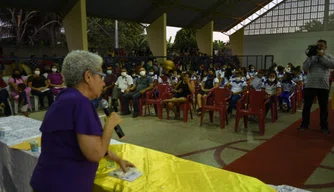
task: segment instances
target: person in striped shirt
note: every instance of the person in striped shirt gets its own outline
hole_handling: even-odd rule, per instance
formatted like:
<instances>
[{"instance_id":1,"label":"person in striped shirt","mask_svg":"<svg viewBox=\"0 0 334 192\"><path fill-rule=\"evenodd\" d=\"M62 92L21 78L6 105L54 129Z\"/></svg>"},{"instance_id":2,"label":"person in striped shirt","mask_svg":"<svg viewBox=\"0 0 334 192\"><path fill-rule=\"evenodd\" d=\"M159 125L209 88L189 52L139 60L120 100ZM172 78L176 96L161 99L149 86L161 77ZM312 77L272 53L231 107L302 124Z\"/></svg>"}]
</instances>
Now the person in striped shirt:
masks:
<instances>
[{"instance_id":1,"label":"person in striped shirt","mask_svg":"<svg viewBox=\"0 0 334 192\"><path fill-rule=\"evenodd\" d=\"M320 127L323 132L327 134L331 134L328 128L328 110L329 88L329 81L330 69L334 69L334 57L326 53L327 46L327 42L324 40L320 40L317 42L318 50L318 54L307 58L303 65L304 72L307 72L307 81L305 82L304 97L304 104L302 116L302 122L300 128L297 130L304 130L309 128L310 118L310 112L313 102L314 98L317 97L318 99L320 110Z\"/></svg>"}]
</instances>

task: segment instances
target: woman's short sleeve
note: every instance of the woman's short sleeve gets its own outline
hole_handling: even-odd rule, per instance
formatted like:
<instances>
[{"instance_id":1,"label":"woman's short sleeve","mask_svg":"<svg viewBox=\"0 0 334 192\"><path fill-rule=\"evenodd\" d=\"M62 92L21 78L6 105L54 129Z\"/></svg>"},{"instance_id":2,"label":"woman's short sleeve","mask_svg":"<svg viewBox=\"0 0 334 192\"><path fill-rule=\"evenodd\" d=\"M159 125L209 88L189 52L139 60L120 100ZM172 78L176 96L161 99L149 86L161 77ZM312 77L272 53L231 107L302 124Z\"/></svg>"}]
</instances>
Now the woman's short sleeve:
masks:
<instances>
[{"instance_id":1,"label":"woman's short sleeve","mask_svg":"<svg viewBox=\"0 0 334 192\"><path fill-rule=\"evenodd\" d=\"M102 136L102 126L99 118L95 108L94 107L91 103L86 101L87 102L82 102L82 104L76 106L74 113L74 119L73 117L74 125L74 129L77 133L87 135L91 135Z\"/></svg>"}]
</instances>

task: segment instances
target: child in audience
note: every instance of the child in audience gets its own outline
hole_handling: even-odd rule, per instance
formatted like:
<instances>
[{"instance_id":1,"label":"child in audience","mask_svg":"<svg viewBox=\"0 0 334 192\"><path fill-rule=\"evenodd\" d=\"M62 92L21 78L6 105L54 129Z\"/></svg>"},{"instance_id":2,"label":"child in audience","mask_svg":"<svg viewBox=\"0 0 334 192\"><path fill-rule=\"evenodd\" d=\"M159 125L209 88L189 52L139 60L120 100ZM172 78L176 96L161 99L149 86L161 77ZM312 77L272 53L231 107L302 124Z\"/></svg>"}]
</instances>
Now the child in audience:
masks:
<instances>
[{"instance_id":1,"label":"child in audience","mask_svg":"<svg viewBox=\"0 0 334 192\"><path fill-rule=\"evenodd\" d=\"M251 88L256 90L257 91L261 91L262 86L263 82L263 71L261 70L259 71L258 71L256 75L255 75L251 81L250 86Z\"/></svg>"},{"instance_id":2,"label":"child in audience","mask_svg":"<svg viewBox=\"0 0 334 192\"><path fill-rule=\"evenodd\" d=\"M293 96L296 85L296 84L292 79L292 74L286 72L284 78L281 83L282 91L282 92L279 97L279 105L281 110L284 111L289 112L291 108L291 102L290 98Z\"/></svg>"},{"instance_id":3,"label":"child in audience","mask_svg":"<svg viewBox=\"0 0 334 192\"><path fill-rule=\"evenodd\" d=\"M252 79L256 76L257 72L256 73L255 66L253 65L249 65L249 71L247 72L248 76Z\"/></svg>"},{"instance_id":4,"label":"child in audience","mask_svg":"<svg viewBox=\"0 0 334 192\"><path fill-rule=\"evenodd\" d=\"M268 112L271 108L273 102L276 102L276 97L281 94L281 85L277 78L277 75L275 71L270 71L269 74L268 80L264 82L262 86L262 90L265 90L268 95L270 98L269 102L266 105L266 115Z\"/></svg>"},{"instance_id":5,"label":"child in audience","mask_svg":"<svg viewBox=\"0 0 334 192\"><path fill-rule=\"evenodd\" d=\"M21 112L27 117L29 116L27 109L28 109L28 102L26 92L25 93L26 85L24 83L20 83L19 85L18 83L18 88L19 96L18 103L21 108Z\"/></svg>"},{"instance_id":6,"label":"child in audience","mask_svg":"<svg viewBox=\"0 0 334 192\"><path fill-rule=\"evenodd\" d=\"M303 83L303 75L302 75L300 66L295 67L292 71L293 75L293 79L292 79L295 83L299 84Z\"/></svg>"},{"instance_id":7,"label":"child in audience","mask_svg":"<svg viewBox=\"0 0 334 192\"><path fill-rule=\"evenodd\" d=\"M150 68L148 75L148 76L152 78L153 80L154 85L158 84L162 84L163 82L164 81L160 78L162 77L160 77L155 73L153 68Z\"/></svg>"},{"instance_id":8,"label":"child in audience","mask_svg":"<svg viewBox=\"0 0 334 192\"><path fill-rule=\"evenodd\" d=\"M282 80L283 80L285 68L282 66L278 66L277 69L277 78L280 83Z\"/></svg>"},{"instance_id":9,"label":"child in audience","mask_svg":"<svg viewBox=\"0 0 334 192\"><path fill-rule=\"evenodd\" d=\"M230 82L234 81L235 77L236 79L236 74L240 74L240 80L245 81L246 83L247 80L245 76L243 75L242 70L241 68L240 70L236 70L233 72L231 72L235 75L230 76L229 80Z\"/></svg>"},{"instance_id":10,"label":"child in audience","mask_svg":"<svg viewBox=\"0 0 334 192\"><path fill-rule=\"evenodd\" d=\"M225 79L227 78L220 78L219 81L219 87L222 88L223 88L228 84L228 80Z\"/></svg>"},{"instance_id":11,"label":"child in audience","mask_svg":"<svg viewBox=\"0 0 334 192\"><path fill-rule=\"evenodd\" d=\"M235 78L226 85L231 89L232 95L232 96L230 100L228 110L228 114L232 114L232 111L234 107L235 109L238 100L241 98L243 92L246 91L247 87L247 85L246 81L242 80L242 75L240 72L236 72L235 74Z\"/></svg>"},{"instance_id":12,"label":"child in audience","mask_svg":"<svg viewBox=\"0 0 334 192\"><path fill-rule=\"evenodd\" d=\"M190 70L190 74L192 74L191 79L189 80L194 81L196 81L198 78L197 74L195 73L197 72L191 72Z\"/></svg>"}]
</instances>

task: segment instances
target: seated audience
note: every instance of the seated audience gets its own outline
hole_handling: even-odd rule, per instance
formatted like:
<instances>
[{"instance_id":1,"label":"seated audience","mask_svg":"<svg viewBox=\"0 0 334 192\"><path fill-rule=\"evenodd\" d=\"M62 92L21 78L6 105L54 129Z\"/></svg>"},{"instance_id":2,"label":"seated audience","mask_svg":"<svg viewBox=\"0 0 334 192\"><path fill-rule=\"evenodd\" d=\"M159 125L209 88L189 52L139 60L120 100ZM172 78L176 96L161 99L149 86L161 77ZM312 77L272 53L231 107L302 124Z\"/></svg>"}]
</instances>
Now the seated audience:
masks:
<instances>
[{"instance_id":1,"label":"seated audience","mask_svg":"<svg viewBox=\"0 0 334 192\"><path fill-rule=\"evenodd\" d=\"M249 65L248 69L249 67L249 71L247 72L247 76L251 78L249 79L253 79L256 75L257 73L254 65Z\"/></svg>"},{"instance_id":2,"label":"seated audience","mask_svg":"<svg viewBox=\"0 0 334 192\"><path fill-rule=\"evenodd\" d=\"M291 107L291 102L290 98L293 96L296 85L296 84L292 79L292 74L288 73L286 73L283 80L282 79L281 86L282 92L279 97L279 105L281 110L284 111L290 111Z\"/></svg>"},{"instance_id":3,"label":"seated audience","mask_svg":"<svg viewBox=\"0 0 334 192\"><path fill-rule=\"evenodd\" d=\"M114 110L114 111L118 111L117 107L118 105L118 104L117 100L123 96L124 92L128 89L129 89L134 85L133 80L131 76L127 74L127 72L126 68L122 68L121 71L121 77L120 75L115 83L116 86L115 87L113 90L112 97L112 102Z\"/></svg>"},{"instance_id":4,"label":"seated audience","mask_svg":"<svg viewBox=\"0 0 334 192\"><path fill-rule=\"evenodd\" d=\"M174 91L173 89L174 94L173 98L164 100L163 102L167 102L167 105L168 109L173 111L175 115L176 119L180 117L180 115L179 111L176 111L175 106L181 103L183 103L187 101L187 96L191 94L195 93L195 86L194 82L190 80L190 73L185 73L175 87Z\"/></svg>"},{"instance_id":5,"label":"seated audience","mask_svg":"<svg viewBox=\"0 0 334 192\"><path fill-rule=\"evenodd\" d=\"M230 100L228 110L228 114L232 114L232 111L236 106L238 100L241 99L243 92L247 90L247 82L242 80L242 75L240 72L236 72L235 75L235 77L233 81L229 82L227 86L231 89L232 95L231 99Z\"/></svg>"},{"instance_id":6,"label":"seated audience","mask_svg":"<svg viewBox=\"0 0 334 192\"><path fill-rule=\"evenodd\" d=\"M150 68L148 76L152 78L153 80L154 85L163 83L163 80L160 78L161 77L156 74L158 73L155 73L153 68Z\"/></svg>"},{"instance_id":7,"label":"seated audience","mask_svg":"<svg viewBox=\"0 0 334 192\"><path fill-rule=\"evenodd\" d=\"M59 72L56 65L53 64L51 68L51 70L52 72L48 74L47 78L50 88L51 91L54 96L57 96L65 87L63 83L64 82L63 75L60 73Z\"/></svg>"},{"instance_id":8,"label":"seated audience","mask_svg":"<svg viewBox=\"0 0 334 192\"><path fill-rule=\"evenodd\" d=\"M216 71L216 76L218 79L223 78L225 77L225 73L227 66L225 63L224 65L217 70Z\"/></svg>"},{"instance_id":9,"label":"seated audience","mask_svg":"<svg viewBox=\"0 0 334 192\"><path fill-rule=\"evenodd\" d=\"M14 102L18 102L18 97L19 99L18 92L19 94L17 85L23 83L27 85L26 79L21 73L18 69L14 69L13 72L12 76L8 81L9 86L10 84L10 89L11 95L14 100ZM27 95L28 105L29 108L30 106L30 97L31 89L30 87L26 87L25 91Z\"/></svg>"},{"instance_id":10,"label":"seated audience","mask_svg":"<svg viewBox=\"0 0 334 192\"><path fill-rule=\"evenodd\" d=\"M45 109L44 102L44 97L47 97L49 106L50 107L53 102L53 96L49 88L49 84L47 79L42 75L40 74L40 70L41 69L37 68L34 70L34 74L29 77L27 81L29 87L32 89L31 92L33 95L38 96L41 110Z\"/></svg>"},{"instance_id":11,"label":"seated audience","mask_svg":"<svg viewBox=\"0 0 334 192\"><path fill-rule=\"evenodd\" d=\"M264 82L262 86L262 90L265 90L268 95L270 98L269 102L266 105L266 114L268 113L271 108L273 102L277 102L276 101L277 96L281 94L281 85L277 78L277 75L275 71L270 71L269 74L268 80Z\"/></svg>"},{"instance_id":12,"label":"seated audience","mask_svg":"<svg viewBox=\"0 0 334 192\"><path fill-rule=\"evenodd\" d=\"M21 110L21 111L27 118L29 115L27 110L28 108L28 104L26 92L25 93L26 85L23 83L19 84L18 83L19 96L18 103L19 101L19 106Z\"/></svg>"},{"instance_id":13,"label":"seated audience","mask_svg":"<svg viewBox=\"0 0 334 192\"><path fill-rule=\"evenodd\" d=\"M106 71L107 75L104 78L105 86L103 90L102 97L107 100L109 96L112 96L113 90L113 89L115 86L115 82L117 81L117 77L116 74L113 73L113 69L111 65L107 65L109 66L106 66ZM116 104L112 104L113 106ZM117 103L117 100L116 101Z\"/></svg>"},{"instance_id":14,"label":"seated audience","mask_svg":"<svg viewBox=\"0 0 334 192\"><path fill-rule=\"evenodd\" d=\"M292 70L295 68L292 63L288 63L285 69L285 72L288 73L292 73Z\"/></svg>"},{"instance_id":15,"label":"seated audience","mask_svg":"<svg viewBox=\"0 0 334 192\"><path fill-rule=\"evenodd\" d=\"M226 87L226 85L227 85L229 81L228 82L227 78L220 78L219 81L219 87L222 88Z\"/></svg>"},{"instance_id":16,"label":"seated audience","mask_svg":"<svg viewBox=\"0 0 334 192\"><path fill-rule=\"evenodd\" d=\"M177 84L179 79L178 79L177 75L178 75L176 71L172 70L171 69L168 73L168 77L167 81L170 86L175 87Z\"/></svg>"},{"instance_id":17,"label":"seated audience","mask_svg":"<svg viewBox=\"0 0 334 192\"><path fill-rule=\"evenodd\" d=\"M192 80L190 81L197 81L198 79L198 74L197 76L196 72L190 72L190 74L192 74L190 79Z\"/></svg>"},{"instance_id":18,"label":"seated audience","mask_svg":"<svg viewBox=\"0 0 334 192\"><path fill-rule=\"evenodd\" d=\"M277 69L277 78L279 82L281 82L284 76L285 72L285 68L281 66L278 66Z\"/></svg>"},{"instance_id":19,"label":"seated audience","mask_svg":"<svg viewBox=\"0 0 334 192\"><path fill-rule=\"evenodd\" d=\"M213 69L210 69L209 68L207 77L204 78L201 84L201 89L198 93L197 95L197 99L198 111L197 109L198 114L201 114L202 108L201 110L202 104L202 97L206 95L214 88L215 88L219 87L219 82L218 78L216 78L214 74L215 74Z\"/></svg>"},{"instance_id":20,"label":"seated audience","mask_svg":"<svg viewBox=\"0 0 334 192\"><path fill-rule=\"evenodd\" d=\"M292 71L293 78L292 80L296 83L300 85L303 84L303 74L302 74L300 66L295 67Z\"/></svg>"},{"instance_id":21,"label":"seated audience","mask_svg":"<svg viewBox=\"0 0 334 192\"><path fill-rule=\"evenodd\" d=\"M153 87L154 87L152 78L148 77L144 68L140 68L140 78L138 78L133 86L125 91L125 93L122 97L122 106L124 107L124 111L122 114L122 115L126 115L130 114L129 105L129 100L132 99L133 107L134 108L133 117L134 118L138 117L139 113L139 100L144 93L145 95L145 92L153 89Z\"/></svg>"}]
</instances>

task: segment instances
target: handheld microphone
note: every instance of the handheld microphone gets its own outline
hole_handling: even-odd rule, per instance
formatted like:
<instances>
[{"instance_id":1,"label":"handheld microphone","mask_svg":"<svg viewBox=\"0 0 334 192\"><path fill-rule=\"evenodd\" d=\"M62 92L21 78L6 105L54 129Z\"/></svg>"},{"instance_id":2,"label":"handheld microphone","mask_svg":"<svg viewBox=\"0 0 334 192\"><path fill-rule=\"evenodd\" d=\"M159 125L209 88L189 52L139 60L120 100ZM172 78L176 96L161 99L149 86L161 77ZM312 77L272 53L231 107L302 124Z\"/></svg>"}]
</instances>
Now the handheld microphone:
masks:
<instances>
[{"instance_id":1,"label":"handheld microphone","mask_svg":"<svg viewBox=\"0 0 334 192\"><path fill-rule=\"evenodd\" d=\"M107 116L109 116L113 111L113 110L109 108L109 105L107 101L103 99L100 102L100 106L103 108L104 112L106 115ZM114 128L114 129L117 134L119 138L123 138L125 135L120 126L121 125L116 125Z\"/></svg>"}]
</instances>

